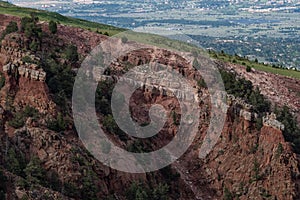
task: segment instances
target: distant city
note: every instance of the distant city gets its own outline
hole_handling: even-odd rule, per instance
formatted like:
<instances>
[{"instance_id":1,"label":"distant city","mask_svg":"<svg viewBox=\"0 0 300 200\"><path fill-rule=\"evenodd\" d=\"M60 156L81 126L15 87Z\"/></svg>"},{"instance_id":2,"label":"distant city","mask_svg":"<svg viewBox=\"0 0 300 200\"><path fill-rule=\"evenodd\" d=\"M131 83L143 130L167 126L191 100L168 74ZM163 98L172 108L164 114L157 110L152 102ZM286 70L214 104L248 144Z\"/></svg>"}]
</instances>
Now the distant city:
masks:
<instances>
[{"instance_id":1,"label":"distant city","mask_svg":"<svg viewBox=\"0 0 300 200\"><path fill-rule=\"evenodd\" d=\"M300 69L300 50L299 46L300 42L300 4L299 0L251 0L247 1L241 0L134 0L100 0L96 1L90 0L76 0L72 1L64 0L44 0L40 1L26 0L12 0L11 2L20 6L29 7L53 11L69 16L131 29L137 31L150 32L163 35L186 34L199 42L202 47L239 55L246 56L251 59L257 59L261 62L270 63L290 68L296 68Z\"/></svg>"}]
</instances>

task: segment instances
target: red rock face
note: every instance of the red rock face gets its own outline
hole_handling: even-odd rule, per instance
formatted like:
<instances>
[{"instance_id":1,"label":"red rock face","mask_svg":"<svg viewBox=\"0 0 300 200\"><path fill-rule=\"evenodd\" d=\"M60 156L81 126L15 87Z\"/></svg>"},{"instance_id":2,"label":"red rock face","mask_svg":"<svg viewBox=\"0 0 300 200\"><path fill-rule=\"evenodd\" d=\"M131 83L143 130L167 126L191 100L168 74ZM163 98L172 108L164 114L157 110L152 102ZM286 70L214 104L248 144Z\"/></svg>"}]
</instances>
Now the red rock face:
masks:
<instances>
[{"instance_id":1,"label":"red rock face","mask_svg":"<svg viewBox=\"0 0 300 200\"><path fill-rule=\"evenodd\" d=\"M197 136L193 144L181 158L170 166L174 172L180 173L180 178L170 183L170 194L178 194L178 199L223 199L226 191L241 199L263 199L267 198L288 200L299 199L299 190L298 185L300 176L297 157L292 151L290 144L286 143L280 130L265 126L259 131L255 128L255 124L235 114L229 109L223 132L216 145L205 159L199 159L199 150L209 124L210 114L210 105L209 98L205 98L199 105L201 109L200 122ZM124 199L124 192L133 181L139 181L155 185L166 180L165 176L157 172L149 174L129 174L115 171L105 166L89 155L81 143L74 130L70 128L62 134L50 130L43 125L34 125L30 120L26 123L27 129L23 128L15 130L6 124L7 129L0 135L2 139L8 133L10 142L23 151L28 158L35 154L42 162L42 166L49 171L53 171L58 174L59 179L66 183L73 183L82 188L81 182L89 170L94 171L96 179L95 184L99 186L98 198L102 199L109 194L115 194L120 199ZM7 96L12 95L12 105L17 109L22 109L26 104L35 107L42 113L54 113L58 110L52 100L45 82L37 81L22 77L17 80L13 77L4 73L6 80L6 85L1 90L1 106L5 108L8 100ZM162 64L172 66L180 73L184 72L185 76L191 80L199 77L187 62L179 56L163 50L147 48L133 52L119 59L117 67L122 68L122 62L128 62L134 65L144 64L152 60L157 60ZM149 120L148 109L152 104L162 104L169 112L174 111L180 116L179 102L174 98L156 95L148 91L138 90L130 102L132 117L141 123ZM58 31L60 46L73 42L78 48L79 52L83 57L102 40L107 37L81 29L58 25ZM151 141L152 148L159 148L167 144L176 134L178 128L174 123L170 114L166 125L159 136ZM0 52L0 70L11 56ZM261 75L257 71L254 76L244 76L250 80L268 76L277 80L272 74ZM111 139L120 146L125 148L124 142L112 134ZM4 16L5 20L0 22L0 27L15 19ZM22 192L12 188L10 195L15 197ZM223 64L226 68L230 67L238 70L239 66ZM8 42L4 43L17 49L17 44ZM204 94L209 94L203 87L200 91ZM278 76L281 81L288 79ZM295 106L299 109L299 104L290 104ZM61 199L69 199L62 195ZM46 189L40 189L41 194Z\"/></svg>"},{"instance_id":2,"label":"red rock face","mask_svg":"<svg viewBox=\"0 0 300 200\"><path fill-rule=\"evenodd\" d=\"M293 110L297 117L300 123L299 107L300 109L300 95L299 97L300 87L299 80L292 78L256 70L253 69L250 73L246 71L245 67L240 65L232 64L218 63L224 68L230 71L231 70L235 71L239 76L244 78L252 82L253 86L258 87L264 96L266 96L273 104L277 104L278 106L282 106L286 105Z\"/></svg>"},{"instance_id":3,"label":"red rock face","mask_svg":"<svg viewBox=\"0 0 300 200\"><path fill-rule=\"evenodd\" d=\"M18 107L24 108L26 105L30 105L34 107L40 111L42 113L54 113L55 111L55 105L50 98L48 88L45 82L30 80L27 78L21 77L19 80L19 89L17 93L16 93L14 105Z\"/></svg>"}]
</instances>

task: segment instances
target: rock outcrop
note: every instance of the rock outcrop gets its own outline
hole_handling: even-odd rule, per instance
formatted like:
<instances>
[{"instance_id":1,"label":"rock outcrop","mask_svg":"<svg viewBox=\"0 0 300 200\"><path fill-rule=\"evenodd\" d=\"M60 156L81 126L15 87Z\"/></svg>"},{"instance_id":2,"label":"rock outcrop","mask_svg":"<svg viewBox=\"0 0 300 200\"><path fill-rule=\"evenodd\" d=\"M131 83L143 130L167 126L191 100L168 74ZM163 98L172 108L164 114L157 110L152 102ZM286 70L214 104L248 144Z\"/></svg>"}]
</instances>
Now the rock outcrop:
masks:
<instances>
[{"instance_id":1,"label":"rock outcrop","mask_svg":"<svg viewBox=\"0 0 300 200\"><path fill-rule=\"evenodd\" d=\"M143 182L148 186L154 186L167 182L170 186L168 195L172 199L223 199L226 191L229 196L238 198L242 200L253 199L262 200L268 198L290 200L299 199L299 190L296 186L300 176L298 158L293 152L290 144L285 142L282 132L284 128L272 113L264 117L262 130L255 129L254 120L257 116L252 107L244 101L231 95L227 96L227 105L217 102L210 102L209 93L206 88L200 88L196 83L201 77L186 60L176 54L163 50L151 48L138 50L123 56L113 63L112 70L118 69L116 73L109 76L94 74L97 81L104 80L123 81L132 86L140 88L129 102L132 109L132 118L141 123L149 121L149 113L147 109L153 104L161 104L173 114L173 118L169 116L161 132L151 139L148 147L159 149L169 143L176 135L178 129L177 118L180 118L180 109L177 97L191 103L199 105L201 111L199 127L196 127L197 135L192 145L185 154L168 168L161 171L144 174L129 174L116 171L105 166L94 158L85 148L80 141L73 127L71 115L67 113L65 118L67 126L66 130L58 132L52 131L45 123L47 114L54 113L58 110L52 101L45 80L46 75L38 65L23 62L22 58L28 56L33 60L38 59L21 50L19 45L22 41L17 34L11 34L4 39L0 55L0 69L5 74L6 84L1 90L0 115L1 124L0 139L0 157L3 158L8 147L25 155L28 162L32 157L38 157L42 167L47 173L46 179L56 174L61 187L57 192L50 191L50 199L70 199L62 194L73 195L64 191L71 188L76 195L84 195L95 186L98 199L106 198L110 195L117 199L125 199L125 193L129 188L132 182ZM170 79L154 79L146 74L140 74L134 77L125 78L121 75L132 65L141 65L154 61L171 67L187 79L193 89L189 91L182 90L186 85L170 81ZM221 108L229 108L225 125L220 137L211 139L218 139L217 144L205 159L199 159L199 150L208 129L212 103L216 103ZM89 50L105 37L85 30L59 25L58 30L60 47L69 42L74 42L82 55L86 55ZM37 108L44 118L36 121L29 116L23 128L13 129L8 121L13 118L14 110L6 106L10 103L17 112L27 105ZM9 197L21 198L26 195L32 199L38 199L33 191L27 191L15 186L17 176L7 173L10 178L9 191ZM125 149L138 140L127 136L125 141L118 134L111 132L106 135L117 145ZM42 194L50 189L39 187L38 193ZM138 148L143 147L143 141L138 141ZM99 121L103 122L105 116L99 115ZM1 165L5 166L4 159L0 159ZM75 195L75 199L82 198ZM83 194L78 194L79 189Z\"/></svg>"},{"instance_id":2,"label":"rock outcrop","mask_svg":"<svg viewBox=\"0 0 300 200\"><path fill-rule=\"evenodd\" d=\"M14 76L18 76L28 78L32 80L45 82L46 76L46 72L45 72L41 69L36 69L39 67L35 64L30 64L19 60L15 60L14 63L9 63L3 66L3 72L5 72L10 75Z\"/></svg>"},{"instance_id":3,"label":"rock outcrop","mask_svg":"<svg viewBox=\"0 0 300 200\"><path fill-rule=\"evenodd\" d=\"M248 121L252 121L257 118L257 112L256 114L253 110L253 106L249 104L248 104L243 100L232 95L227 95L227 99L228 103L229 106L233 106L233 112L237 113L239 116L244 118L244 119Z\"/></svg>"},{"instance_id":4,"label":"rock outcrop","mask_svg":"<svg viewBox=\"0 0 300 200\"><path fill-rule=\"evenodd\" d=\"M264 126L268 126L272 127L276 129L282 130L283 131L285 127L284 128L284 124L283 124L277 120L276 119L276 114L272 113L268 113L264 118L263 116L263 122Z\"/></svg>"},{"instance_id":5,"label":"rock outcrop","mask_svg":"<svg viewBox=\"0 0 300 200\"><path fill-rule=\"evenodd\" d=\"M16 34L12 34L7 36L6 37L2 42L0 52L0 54L5 55L6 59L3 63L3 72L13 76L19 76L31 79L31 80L40 81L45 81L46 75L46 74L43 69L38 66L37 64L29 63L22 61L22 59L27 58L31 60L31 62L38 62L40 61L39 57L32 55L28 52L22 50L20 44L19 44L21 40L20 35Z\"/></svg>"}]
</instances>

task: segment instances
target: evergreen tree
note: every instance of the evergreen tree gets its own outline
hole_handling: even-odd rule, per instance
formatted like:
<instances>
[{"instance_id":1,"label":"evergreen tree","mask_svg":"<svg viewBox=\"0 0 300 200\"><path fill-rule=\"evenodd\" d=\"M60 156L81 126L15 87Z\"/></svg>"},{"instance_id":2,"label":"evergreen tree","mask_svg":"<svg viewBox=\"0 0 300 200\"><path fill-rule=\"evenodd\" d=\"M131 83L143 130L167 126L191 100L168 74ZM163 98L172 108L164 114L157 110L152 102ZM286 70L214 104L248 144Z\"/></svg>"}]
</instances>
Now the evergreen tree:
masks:
<instances>
[{"instance_id":1,"label":"evergreen tree","mask_svg":"<svg viewBox=\"0 0 300 200\"><path fill-rule=\"evenodd\" d=\"M51 20L49 23L49 29L52 34L56 34L57 32L57 23Z\"/></svg>"}]
</instances>

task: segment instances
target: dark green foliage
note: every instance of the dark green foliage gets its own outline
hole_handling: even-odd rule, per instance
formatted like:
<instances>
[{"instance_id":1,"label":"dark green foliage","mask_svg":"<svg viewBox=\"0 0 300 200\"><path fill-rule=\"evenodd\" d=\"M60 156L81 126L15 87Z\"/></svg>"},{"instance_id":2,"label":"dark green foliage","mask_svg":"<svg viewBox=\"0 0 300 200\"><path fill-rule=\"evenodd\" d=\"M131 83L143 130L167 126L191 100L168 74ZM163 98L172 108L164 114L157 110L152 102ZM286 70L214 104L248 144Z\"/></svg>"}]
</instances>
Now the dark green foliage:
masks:
<instances>
[{"instance_id":1,"label":"dark green foliage","mask_svg":"<svg viewBox=\"0 0 300 200\"><path fill-rule=\"evenodd\" d=\"M174 111L172 111L171 114L172 114L173 124L177 126L178 125L180 124L180 116Z\"/></svg>"},{"instance_id":2,"label":"dark green foliage","mask_svg":"<svg viewBox=\"0 0 300 200\"><path fill-rule=\"evenodd\" d=\"M254 172L252 179L254 180L252 181L257 181L261 179L260 171L259 164L256 158L255 159L253 165L253 174Z\"/></svg>"},{"instance_id":3,"label":"dark green foliage","mask_svg":"<svg viewBox=\"0 0 300 200\"><path fill-rule=\"evenodd\" d=\"M32 58L28 56L24 56L23 58L22 56L22 61L28 63L34 63L32 59L30 59Z\"/></svg>"},{"instance_id":4,"label":"dark green foliage","mask_svg":"<svg viewBox=\"0 0 300 200\"><path fill-rule=\"evenodd\" d=\"M7 151L7 155L5 158L5 168L9 171L15 174L20 176L24 176L23 170L25 169L26 165L26 163L24 155L20 152L16 152L16 150L12 148L9 148L8 153Z\"/></svg>"},{"instance_id":5,"label":"dark green foliage","mask_svg":"<svg viewBox=\"0 0 300 200\"><path fill-rule=\"evenodd\" d=\"M35 108L28 106L26 106L25 109L14 114L13 118L9 121L9 125L17 129L17 128L21 128L25 124L25 120L29 117L30 117L34 120L37 120L38 118L39 113L38 112Z\"/></svg>"},{"instance_id":6,"label":"dark green foliage","mask_svg":"<svg viewBox=\"0 0 300 200\"><path fill-rule=\"evenodd\" d=\"M25 28L24 32L26 37L31 38L41 38L42 36L42 31L41 27L33 22L29 23L28 22L25 26Z\"/></svg>"},{"instance_id":7,"label":"dark green foliage","mask_svg":"<svg viewBox=\"0 0 300 200\"><path fill-rule=\"evenodd\" d=\"M74 63L78 61L79 60L79 56L77 51L77 47L73 45L69 45L66 50L65 52L66 56L66 57L70 62Z\"/></svg>"},{"instance_id":8,"label":"dark green foliage","mask_svg":"<svg viewBox=\"0 0 300 200\"><path fill-rule=\"evenodd\" d=\"M31 17L23 17L21 20L21 31L24 32L25 35L28 39L29 37L29 42L27 45L28 48L33 51L37 51L40 46L41 46L42 42L43 33L42 30L41 25L38 24L39 19L35 15L34 13L31 13Z\"/></svg>"},{"instance_id":9,"label":"dark green foliage","mask_svg":"<svg viewBox=\"0 0 300 200\"><path fill-rule=\"evenodd\" d=\"M0 89L2 89L4 87L5 83L5 78L3 74L1 72L0 74Z\"/></svg>"},{"instance_id":10,"label":"dark green foliage","mask_svg":"<svg viewBox=\"0 0 300 200\"><path fill-rule=\"evenodd\" d=\"M121 38L122 42L123 43L127 43L128 39L128 38L124 36Z\"/></svg>"},{"instance_id":11,"label":"dark green foliage","mask_svg":"<svg viewBox=\"0 0 300 200\"><path fill-rule=\"evenodd\" d=\"M21 20L21 31L24 32L26 37L30 38L32 37L41 38L42 34L42 30L40 25L37 24L39 20L38 16L37 18L34 13L33 14L32 12L30 17L23 17Z\"/></svg>"},{"instance_id":12,"label":"dark green foliage","mask_svg":"<svg viewBox=\"0 0 300 200\"><path fill-rule=\"evenodd\" d=\"M233 200L234 196L229 190L226 186L224 189L223 199L226 200Z\"/></svg>"},{"instance_id":13,"label":"dark green foliage","mask_svg":"<svg viewBox=\"0 0 300 200\"><path fill-rule=\"evenodd\" d=\"M5 200L6 188L7 177L4 175L2 170L0 170L0 200Z\"/></svg>"},{"instance_id":14,"label":"dark green foliage","mask_svg":"<svg viewBox=\"0 0 300 200\"><path fill-rule=\"evenodd\" d=\"M110 115L105 116L103 120L103 125L105 129L111 133L114 133L117 129L118 127L115 121L114 120L113 116L109 114Z\"/></svg>"},{"instance_id":15,"label":"dark green foliage","mask_svg":"<svg viewBox=\"0 0 300 200\"><path fill-rule=\"evenodd\" d=\"M54 101L62 110L66 112L68 111L67 104L67 100L70 100L72 96L73 86L74 82L74 78L75 76L70 66L61 65L54 60L49 58L43 65L43 68L47 74L46 81L51 93L54 95Z\"/></svg>"},{"instance_id":16,"label":"dark green foliage","mask_svg":"<svg viewBox=\"0 0 300 200\"><path fill-rule=\"evenodd\" d=\"M23 17L21 20L21 31L24 32L27 25L28 24L33 22L32 18L28 17Z\"/></svg>"},{"instance_id":17,"label":"dark green foliage","mask_svg":"<svg viewBox=\"0 0 300 200\"><path fill-rule=\"evenodd\" d=\"M168 198L167 193L168 195L169 187L167 184L161 184L161 183L155 188L154 189L152 193L152 200L167 200Z\"/></svg>"},{"instance_id":18,"label":"dark green foliage","mask_svg":"<svg viewBox=\"0 0 300 200\"><path fill-rule=\"evenodd\" d=\"M233 95L239 97L247 99L251 95L253 87L251 82L244 79L239 79L235 74L227 72L224 70L220 70L221 75L224 83L225 89L228 93Z\"/></svg>"},{"instance_id":19,"label":"dark green foliage","mask_svg":"<svg viewBox=\"0 0 300 200\"><path fill-rule=\"evenodd\" d=\"M126 192L126 199L131 200L167 200L168 198L169 186L166 184L159 183L156 187L152 188L147 188L144 184L135 182L133 183L132 183L128 190Z\"/></svg>"},{"instance_id":20,"label":"dark green foliage","mask_svg":"<svg viewBox=\"0 0 300 200\"><path fill-rule=\"evenodd\" d=\"M246 67L246 71L249 72L251 72L251 68L248 64Z\"/></svg>"},{"instance_id":21,"label":"dark green foliage","mask_svg":"<svg viewBox=\"0 0 300 200\"><path fill-rule=\"evenodd\" d=\"M49 22L49 29L52 34L56 34L57 30L57 23L52 20Z\"/></svg>"},{"instance_id":22,"label":"dark green foliage","mask_svg":"<svg viewBox=\"0 0 300 200\"><path fill-rule=\"evenodd\" d=\"M300 153L300 130L298 126L296 118L292 114L287 106L284 106L283 108L279 110L277 109L275 112L276 116L277 114L277 119L284 124L285 128L284 127L283 134L284 136L286 141L290 142L294 145L294 149L296 153Z\"/></svg>"},{"instance_id":23,"label":"dark green foliage","mask_svg":"<svg viewBox=\"0 0 300 200\"><path fill-rule=\"evenodd\" d=\"M64 187L63 193L64 195L75 198L78 198L79 194L80 196L79 192L80 192L78 188L72 183L70 183L66 182L65 184L64 182L63 189Z\"/></svg>"},{"instance_id":24,"label":"dark green foliage","mask_svg":"<svg viewBox=\"0 0 300 200\"><path fill-rule=\"evenodd\" d=\"M18 30L18 26L16 22L12 21L6 26L6 28L2 34L1 39L3 39L6 35L11 33L19 31Z\"/></svg>"},{"instance_id":25,"label":"dark green foliage","mask_svg":"<svg viewBox=\"0 0 300 200\"><path fill-rule=\"evenodd\" d=\"M18 113L14 114L14 117L9 121L9 125L12 127L17 129L23 127L25 124L25 118L21 112L16 112Z\"/></svg>"},{"instance_id":26,"label":"dark green foliage","mask_svg":"<svg viewBox=\"0 0 300 200\"><path fill-rule=\"evenodd\" d=\"M62 185L60 179L59 181L59 177L57 173L53 171L49 171L51 172L47 172L47 179L49 186L52 190L59 191L61 190Z\"/></svg>"},{"instance_id":27,"label":"dark green foliage","mask_svg":"<svg viewBox=\"0 0 300 200\"><path fill-rule=\"evenodd\" d=\"M280 143L279 143L276 151L276 155L274 156L278 157L282 154L284 149L283 150L283 145Z\"/></svg>"},{"instance_id":28,"label":"dark green foliage","mask_svg":"<svg viewBox=\"0 0 300 200\"><path fill-rule=\"evenodd\" d=\"M45 171L42 167L41 165L41 161L36 157L33 157L27 165L24 171L26 175L26 179L29 183L34 184L40 184L45 185Z\"/></svg>"},{"instance_id":29,"label":"dark green foliage","mask_svg":"<svg viewBox=\"0 0 300 200\"><path fill-rule=\"evenodd\" d=\"M270 112L271 104L260 92L261 91L257 88L254 89L252 83L249 81L242 78L238 78L235 74L227 72L224 70L220 70L221 75L223 80L226 92L235 96L241 98L251 105L253 105L253 111L257 113L258 114L258 118L256 121L257 128L260 129L261 126L262 128L262 117L266 112Z\"/></svg>"},{"instance_id":30,"label":"dark green foliage","mask_svg":"<svg viewBox=\"0 0 300 200\"><path fill-rule=\"evenodd\" d=\"M180 178L180 174L176 172L173 172L172 167L171 169L170 165L165 167L161 169L160 168L160 172L168 182L171 182L176 181Z\"/></svg>"},{"instance_id":31,"label":"dark green foliage","mask_svg":"<svg viewBox=\"0 0 300 200\"><path fill-rule=\"evenodd\" d=\"M200 88L207 88L207 85L204 79L203 78L199 80L198 79L197 83Z\"/></svg>"},{"instance_id":32,"label":"dark green foliage","mask_svg":"<svg viewBox=\"0 0 300 200\"><path fill-rule=\"evenodd\" d=\"M112 113L110 104L112 92L114 87L114 83L111 81L102 81L100 82L99 83L96 92L95 102L96 106L96 111L99 112L104 115L107 115Z\"/></svg>"},{"instance_id":33,"label":"dark green foliage","mask_svg":"<svg viewBox=\"0 0 300 200\"><path fill-rule=\"evenodd\" d=\"M114 119L112 115L111 106L109 102L111 101L111 97L114 86L114 82L110 81L100 81L98 85L95 96L95 103L96 111L99 113L103 114L104 116L102 123L105 129L109 132L118 135L121 140L126 140L127 138L125 133L119 128ZM121 95L120 97L120 102L123 97Z\"/></svg>"},{"instance_id":34,"label":"dark green foliage","mask_svg":"<svg viewBox=\"0 0 300 200\"><path fill-rule=\"evenodd\" d=\"M66 123L62 114L60 113L59 114L58 112L57 119L48 120L47 123L47 127L51 130L58 132L64 131L66 128Z\"/></svg>"},{"instance_id":35,"label":"dark green foliage","mask_svg":"<svg viewBox=\"0 0 300 200\"><path fill-rule=\"evenodd\" d=\"M31 51L36 52L38 49L39 45L40 44L35 41L32 41L29 46L30 50L33 50Z\"/></svg>"},{"instance_id":36,"label":"dark green foliage","mask_svg":"<svg viewBox=\"0 0 300 200\"><path fill-rule=\"evenodd\" d=\"M104 127L108 132L118 135L121 140L126 140L127 138L126 139L126 134L119 128L112 115L109 114L109 115L104 116L103 122L102 123Z\"/></svg>"},{"instance_id":37,"label":"dark green foliage","mask_svg":"<svg viewBox=\"0 0 300 200\"><path fill-rule=\"evenodd\" d=\"M133 183L127 191L126 194L126 199L131 200L144 200L148 199L148 197L147 193L146 188L144 188L143 184L137 183Z\"/></svg>"},{"instance_id":38,"label":"dark green foliage","mask_svg":"<svg viewBox=\"0 0 300 200\"><path fill-rule=\"evenodd\" d=\"M86 175L83 177L82 182L81 196L86 198L83 199L90 200L97 200L97 188L95 184L95 178L97 178L97 176L93 171L89 170L88 170Z\"/></svg>"}]
</instances>

